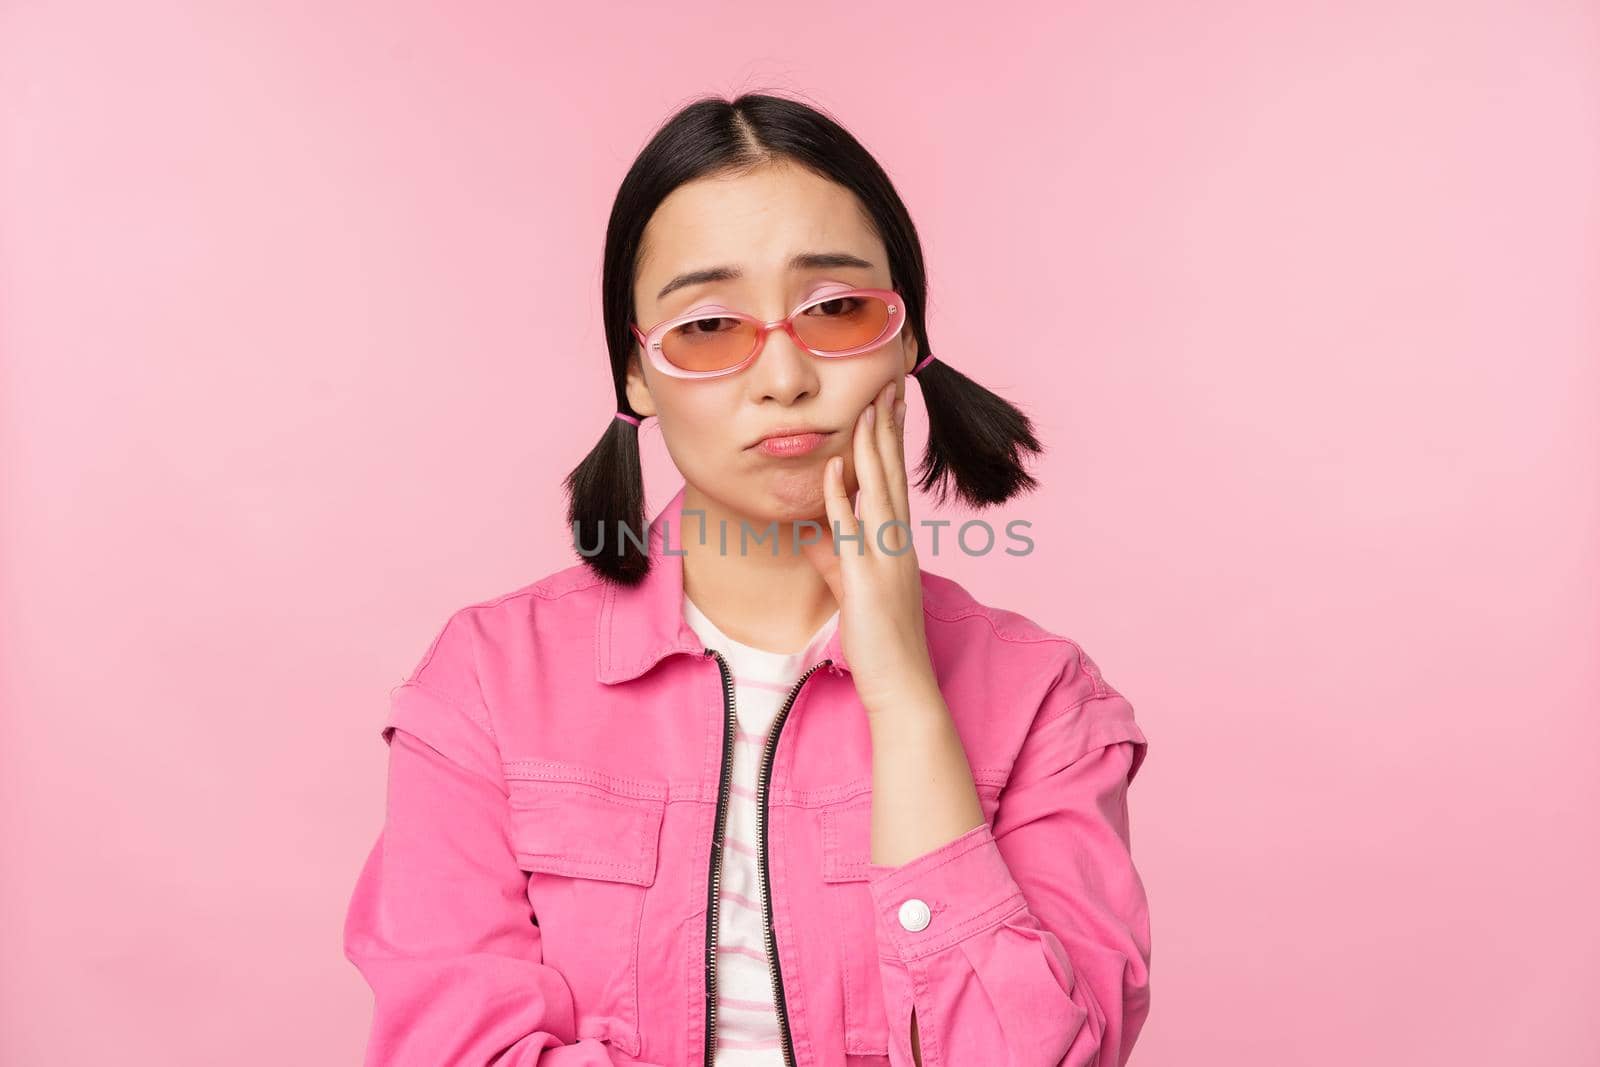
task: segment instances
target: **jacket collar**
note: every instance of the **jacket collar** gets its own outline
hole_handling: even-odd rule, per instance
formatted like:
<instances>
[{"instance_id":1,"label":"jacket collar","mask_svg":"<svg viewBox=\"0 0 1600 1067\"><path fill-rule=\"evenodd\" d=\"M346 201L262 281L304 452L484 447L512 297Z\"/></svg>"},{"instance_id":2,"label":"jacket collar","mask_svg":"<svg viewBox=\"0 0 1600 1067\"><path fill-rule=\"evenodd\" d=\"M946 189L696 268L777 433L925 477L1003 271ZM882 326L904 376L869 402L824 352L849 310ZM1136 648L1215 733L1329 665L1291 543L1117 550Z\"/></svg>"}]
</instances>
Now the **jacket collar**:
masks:
<instances>
[{"instance_id":1,"label":"jacket collar","mask_svg":"<svg viewBox=\"0 0 1600 1067\"><path fill-rule=\"evenodd\" d=\"M628 587L606 582L596 625L596 672L598 681L610 685L639 677L664 658L675 653L704 654L704 644L685 619L682 606L684 549L685 541L682 514L687 487L685 483L649 523L649 572L639 585ZM842 649L840 627L836 626L821 655L836 669L849 670Z\"/></svg>"}]
</instances>

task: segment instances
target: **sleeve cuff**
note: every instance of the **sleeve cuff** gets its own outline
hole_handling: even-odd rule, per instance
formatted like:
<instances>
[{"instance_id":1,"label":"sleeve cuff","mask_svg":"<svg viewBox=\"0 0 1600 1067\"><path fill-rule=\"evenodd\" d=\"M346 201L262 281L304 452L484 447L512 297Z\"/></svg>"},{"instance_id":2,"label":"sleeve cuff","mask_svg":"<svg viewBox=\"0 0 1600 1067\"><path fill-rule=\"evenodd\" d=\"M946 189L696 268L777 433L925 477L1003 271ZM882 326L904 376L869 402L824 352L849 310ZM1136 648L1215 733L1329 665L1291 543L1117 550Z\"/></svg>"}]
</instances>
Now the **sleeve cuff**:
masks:
<instances>
[{"instance_id":1,"label":"sleeve cuff","mask_svg":"<svg viewBox=\"0 0 1600 1067\"><path fill-rule=\"evenodd\" d=\"M1027 904L995 841L990 824L984 822L949 842L898 866L869 864L869 889L875 903L880 942L892 947L904 962L943 950L994 925Z\"/></svg>"}]
</instances>

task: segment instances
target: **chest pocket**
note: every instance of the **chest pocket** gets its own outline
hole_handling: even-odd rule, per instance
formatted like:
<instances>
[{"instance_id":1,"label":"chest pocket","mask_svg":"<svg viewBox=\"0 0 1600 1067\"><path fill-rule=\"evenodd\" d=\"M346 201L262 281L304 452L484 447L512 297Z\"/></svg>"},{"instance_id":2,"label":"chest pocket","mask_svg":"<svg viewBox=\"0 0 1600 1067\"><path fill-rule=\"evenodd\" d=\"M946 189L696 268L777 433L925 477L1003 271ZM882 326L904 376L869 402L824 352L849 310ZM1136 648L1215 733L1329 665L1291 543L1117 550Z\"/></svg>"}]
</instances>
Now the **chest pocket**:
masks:
<instances>
[{"instance_id":1,"label":"chest pocket","mask_svg":"<svg viewBox=\"0 0 1600 1067\"><path fill-rule=\"evenodd\" d=\"M528 896L541 936L544 962L560 971L571 989L577 1014L577 1037L607 1040L632 1056L640 1053L639 967L641 930L646 895L656 880L660 836L666 801L665 787L603 780L603 776L585 775L582 781L519 777L517 765L507 764L510 844L521 868L529 874Z\"/></svg>"},{"instance_id":2,"label":"chest pocket","mask_svg":"<svg viewBox=\"0 0 1600 1067\"><path fill-rule=\"evenodd\" d=\"M868 885L871 850L871 793L821 808L822 876L835 934L829 939L837 948L842 982L845 1052L858 1055L888 1055L889 1031L880 969L875 907ZM980 782L977 787L984 818L992 824L998 805L998 786Z\"/></svg>"}]
</instances>

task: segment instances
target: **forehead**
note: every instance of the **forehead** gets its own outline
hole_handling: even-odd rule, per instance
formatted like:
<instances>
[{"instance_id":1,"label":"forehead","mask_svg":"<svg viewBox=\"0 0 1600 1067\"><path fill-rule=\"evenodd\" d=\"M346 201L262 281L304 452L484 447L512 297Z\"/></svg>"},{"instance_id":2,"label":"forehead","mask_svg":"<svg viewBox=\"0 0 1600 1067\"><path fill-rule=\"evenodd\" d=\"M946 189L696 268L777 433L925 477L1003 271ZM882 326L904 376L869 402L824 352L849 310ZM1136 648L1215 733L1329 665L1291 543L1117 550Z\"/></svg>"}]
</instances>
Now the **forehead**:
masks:
<instances>
[{"instance_id":1,"label":"forehead","mask_svg":"<svg viewBox=\"0 0 1600 1067\"><path fill-rule=\"evenodd\" d=\"M777 164L751 172L698 179L678 187L661 202L644 230L638 269L638 289L647 300L668 279L683 271L723 265L740 265L752 276L781 274L789 257L799 251L849 251L877 264L885 264L885 252L855 195L836 183L797 165Z\"/></svg>"}]
</instances>

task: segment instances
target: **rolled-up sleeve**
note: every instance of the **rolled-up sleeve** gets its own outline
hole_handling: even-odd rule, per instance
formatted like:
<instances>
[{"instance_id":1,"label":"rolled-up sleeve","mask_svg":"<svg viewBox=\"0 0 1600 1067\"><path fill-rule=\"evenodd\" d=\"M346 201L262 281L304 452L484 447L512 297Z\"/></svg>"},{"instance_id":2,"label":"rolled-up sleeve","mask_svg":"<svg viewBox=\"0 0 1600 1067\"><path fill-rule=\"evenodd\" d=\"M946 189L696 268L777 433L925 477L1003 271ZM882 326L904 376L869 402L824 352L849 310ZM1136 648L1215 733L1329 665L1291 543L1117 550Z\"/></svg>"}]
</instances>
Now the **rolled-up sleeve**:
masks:
<instances>
[{"instance_id":1,"label":"rolled-up sleeve","mask_svg":"<svg viewBox=\"0 0 1600 1067\"><path fill-rule=\"evenodd\" d=\"M913 1065L910 1028L915 1013L921 1067L962 1067L975 1063L1028 1067L1122 1067L1149 1013L1150 926L1146 893L1132 859L1127 790L1143 761L1148 744L1127 700L1104 683L1091 661L1076 651L1048 689L1027 733L990 825L987 821L946 844L898 866L870 865L869 887L877 907L881 978L891 1025L890 1064Z\"/></svg>"},{"instance_id":2,"label":"rolled-up sleeve","mask_svg":"<svg viewBox=\"0 0 1600 1067\"><path fill-rule=\"evenodd\" d=\"M613 1064L606 1043L592 1039L575 1041L574 1002L564 976L542 962L540 934L527 897L527 875L519 868L508 831L507 791L488 715L462 694L470 687L426 682L450 669L437 641L424 666L391 694L391 714L381 733L389 748L385 822L359 873L343 927L344 952L374 991L374 1007L364 1067L574 1067Z\"/></svg>"}]
</instances>

